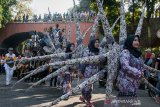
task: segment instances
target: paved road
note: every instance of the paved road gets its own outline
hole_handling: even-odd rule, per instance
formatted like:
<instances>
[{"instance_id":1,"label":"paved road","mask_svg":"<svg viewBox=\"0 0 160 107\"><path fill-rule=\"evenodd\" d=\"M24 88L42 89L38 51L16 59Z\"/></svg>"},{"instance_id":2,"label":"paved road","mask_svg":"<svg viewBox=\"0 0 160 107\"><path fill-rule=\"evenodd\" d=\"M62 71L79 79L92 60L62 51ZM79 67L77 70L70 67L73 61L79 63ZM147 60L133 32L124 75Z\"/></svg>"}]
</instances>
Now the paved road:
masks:
<instances>
[{"instance_id":1,"label":"paved road","mask_svg":"<svg viewBox=\"0 0 160 107\"><path fill-rule=\"evenodd\" d=\"M59 97L62 95L62 91L52 87L49 87L48 84L42 86L38 86L27 92L25 90L33 83L27 83L23 82L15 87L16 88L12 89L8 86L6 87L4 83L5 83L5 77L4 75L0 75L0 107L42 107L48 105L50 102ZM103 104L105 96L105 88L98 88L98 84L96 82L94 85L93 97L92 102L94 102L95 107L103 107ZM137 107L160 107L160 105L156 104L154 100L152 98L148 97L147 91L145 91L139 90L138 94L140 97L141 105ZM53 107L83 107L84 105L79 101L79 97L80 93L76 95L70 97L70 99L66 101L62 101ZM13 79L13 83L17 81L17 79ZM116 93L115 91L114 93ZM74 85L75 87L75 84Z\"/></svg>"}]
</instances>

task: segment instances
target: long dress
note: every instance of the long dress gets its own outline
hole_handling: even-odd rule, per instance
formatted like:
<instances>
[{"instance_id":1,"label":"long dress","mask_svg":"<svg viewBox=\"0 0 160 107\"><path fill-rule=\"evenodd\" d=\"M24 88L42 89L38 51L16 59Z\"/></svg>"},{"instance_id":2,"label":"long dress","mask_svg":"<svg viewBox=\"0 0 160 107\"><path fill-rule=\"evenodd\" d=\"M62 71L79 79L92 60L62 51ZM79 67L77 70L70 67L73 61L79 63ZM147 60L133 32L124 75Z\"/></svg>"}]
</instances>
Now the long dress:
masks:
<instances>
[{"instance_id":1,"label":"long dress","mask_svg":"<svg viewBox=\"0 0 160 107\"><path fill-rule=\"evenodd\" d=\"M119 88L119 92L118 94L119 100L124 100L124 101L128 100L131 101L127 103L125 102L121 105L125 105L125 107L129 107L133 104L131 103L135 103L135 101L140 101L138 100L137 99L137 91L140 83L140 79L143 77L141 76L143 71L144 71L143 65L144 65L142 58L137 58L132 55L129 51L125 49L125 50L122 51L120 55L120 67L121 65L117 80L117 87Z\"/></svg>"},{"instance_id":2,"label":"long dress","mask_svg":"<svg viewBox=\"0 0 160 107\"><path fill-rule=\"evenodd\" d=\"M69 71L67 71L64 73L63 84L63 93L65 94L70 90L71 86L71 76Z\"/></svg>"},{"instance_id":3,"label":"long dress","mask_svg":"<svg viewBox=\"0 0 160 107\"><path fill-rule=\"evenodd\" d=\"M84 82L86 80L95 74L99 71L99 65L95 64L84 64L80 65L80 70L84 77ZM90 102L91 98L91 96L93 88L93 87L92 84L88 85L82 89L82 95L87 102ZM91 52L87 49L83 54L83 57L92 56L96 55L95 54Z\"/></svg>"},{"instance_id":4,"label":"long dress","mask_svg":"<svg viewBox=\"0 0 160 107\"><path fill-rule=\"evenodd\" d=\"M127 94L132 93L132 94L136 94L137 90L139 86L140 78L141 80L141 75L144 69L143 68L144 63L143 62L142 58L137 58L132 55L128 50L123 50L121 54L120 55L120 61L121 69L120 69L117 81L118 89L119 87L120 92Z\"/></svg>"},{"instance_id":5,"label":"long dress","mask_svg":"<svg viewBox=\"0 0 160 107\"><path fill-rule=\"evenodd\" d=\"M65 94L69 91L71 90L72 74L71 76L72 72L72 66L68 67L68 69L69 70L65 71L63 78L63 83L62 81L63 85L63 93ZM73 55L72 57L72 54L68 54L70 55L66 56L65 60L66 58L66 60L71 59L72 59ZM67 52L66 51L66 53L67 53Z\"/></svg>"}]
</instances>

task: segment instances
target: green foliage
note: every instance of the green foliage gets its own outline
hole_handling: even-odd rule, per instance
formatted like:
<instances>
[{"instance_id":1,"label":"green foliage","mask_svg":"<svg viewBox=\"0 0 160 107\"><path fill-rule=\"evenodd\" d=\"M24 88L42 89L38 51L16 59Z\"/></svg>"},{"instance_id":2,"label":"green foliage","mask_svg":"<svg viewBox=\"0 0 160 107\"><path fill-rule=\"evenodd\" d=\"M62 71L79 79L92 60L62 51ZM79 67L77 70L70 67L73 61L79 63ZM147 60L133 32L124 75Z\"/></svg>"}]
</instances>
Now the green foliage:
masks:
<instances>
[{"instance_id":1,"label":"green foliage","mask_svg":"<svg viewBox=\"0 0 160 107\"><path fill-rule=\"evenodd\" d=\"M21 17L23 17L24 13L26 16L28 14L30 16L34 15L33 14L31 7L30 9L28 5L33 1L31 0L22 0L18 2L17 5L16 4L13 8L15 9L16 13L15 19L18 19L19 15Z\"/></svg>"},{"instance_id":2,"label":"green foliage","mask_svg":"<svg viewBox=\"0 0 160 107\"><path fill-rule=\"evenodd\" d=\"M30 14L28 15L32 14L32 12L30 8L29 9L28 4L33 0L0 0L0 28L3 27L8 23L12 21L13 17L13 13L17 12L18 17L19 16L26 13L26 14Z\"/></svg>"},{"instance_id":3,"label":"green foliage","mask_svg":"<svg viewBox=\"0 0 160 107\"><path fill-rule=\"evenodd\" d=\"M11 6L15 5L17 2L16 0L1 0L0 3L0 27L4 27L8 22L10 22L12 17Z\"/></svg>"},{"instance_id":4,"label":"green foliage","mask_svg":"<svg viewBox=\"0 0 160 107\"><path fill-rule=\"evenodd\" d=\"M90 8L97 12L98 12L98 10L97 6L95 2L91 2L90 4Z\"/></svg>"},{"instance_id":5,"label":"green foliage","mask_svg":"<svg viewBox=\"0 0 160 107\"><path fill-rule=\"evenodd\" d=\"M125 0L125 4L126 3L130 4L128 8L125 8L126 14L127 33L130 34L134 34L136 30L141 14L142 7L145 2L147 1L147 11L148 27L149 25L149 21L151 17L151 16L154 12L154 9L155 5L159 0L129 0ZM103 8L110 24L111 27L112 25L119 16L120 15L119 10L120 12L120 0L100 0L103 1ZM90 9L94 10L97 14L98 10L96 2L96 0L78 0L80 1L80 5L78 7L79 10L84 10L88 9L88 8L86 8L87 6L91 8L89 8ZM118 36L119 34L119 24L117 24L113 30L113 35ZM100 25L99 30L103 35L103 30L101 22ZM91 6L88 6L89 5Z\"/></svg>"},{"instance_id":6,"label":"green foliage","mask_svg":"<svg viewBox=\"0 0 160 107\"><path fill-rule=\"evenodd\" d=\"M139 20L141 15L141 11L143 6L139 4L142 4L140 3L136 3L134 1L132 6L131 4L128 8L128 11L126 13L126 18L127 30L128 34L134 34L138 25Z\"/></svg>"},{"instance_id":7,"label":"green foliage","mask_svg":"<svg viewBox=\"0 0 160 107\"><path fill-rule=\"evenodd\" d=\"M119 6L119 1L113 0L103 0L103 8L106 14L108 20L110 24L111 27L113 23L114 25L114 23L119 16L120 12L119 14L119 10L120 4ZM91 4L90 5L91 9L92 9L97 12L98 12L97 3L96 5L96 0L91 0ZM120 34L119 33L119 25L117 24L113 30L113 34L116 35ZM103 34L102 25L99 27L99 31Z\"/></svg>"},{"instance_id":8,"label":"green foliage","mask_svg":"<svg viewBox=\"0 0 160 107\"><path fill-rule=\"evenodd\" d=\"M89 11L90 9L90 0L79 0L79 6L77 7L77 11Z\"/></svg>"},{"instance_id":9,"label":"green foliage","mask_svg":"<svg viewBox=\"0 0 160 107\"><path fill-rule=\"evenodd\" d=\"M151 16L154 12L155 10L154 11L155 4L159 2L159 0L146 0L147 12L147 18L148 24L149 26L149 21L151 17Z\"/></svg>"},{"instance_id":10,"label":"green foliage","mask_svg":"<svg viewBox=\"0 0 160 107\"><path fill-rule=\"evenodd\" d=\"M0 6L0 29L2 25L1 26L2 16L3 9L1 5Z\"/></svg>"},{"instance_id":11,"label":"green foliage","mask_svg":"<svg viewBox=\"0 0 160 107\"><path fill-rule=\"evenodd\" d=\"M147 1L147 16L148 20L150 19L152 14L154 13L154 9L155 5L158 1L159 0L137 0L139 1L132 0L132 2L128 2L131 0L125 1L129 3L130 3L129 7L124 9L128 9L124 11L126 11L126 17L127 31L129 34L134 33L136 29L140 18L142 7L145 1ZM120 14L120 0L100 0L103 1L103 8L105 11L107 17L111 27L112 25L118 17ZM98 10L96 3L96 0L88 0L88 2L90 5L90 9L94 10L97 14ZM119 24L117 24L114 29L113 31L113 35L114 35L118 36L119 34ZM101 34L103 34L102 26L99 27ZM86 4L86 0L80 0L81 4L82 4L84 4L81 2L85 2ZM79 9L80 8L83 8L83 6L81 7L81 5L80 5Z\"/></svg>"}]
</instances>

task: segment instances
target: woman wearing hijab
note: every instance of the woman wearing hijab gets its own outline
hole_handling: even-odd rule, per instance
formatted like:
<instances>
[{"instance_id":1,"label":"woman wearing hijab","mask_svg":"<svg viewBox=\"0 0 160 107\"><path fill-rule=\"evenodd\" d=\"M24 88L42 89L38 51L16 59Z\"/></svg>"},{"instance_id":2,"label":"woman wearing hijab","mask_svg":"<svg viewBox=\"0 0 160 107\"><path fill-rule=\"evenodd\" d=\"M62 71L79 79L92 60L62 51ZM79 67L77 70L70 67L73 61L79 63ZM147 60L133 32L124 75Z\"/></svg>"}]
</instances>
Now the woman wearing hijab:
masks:
<instances>
[{"instance_id":1,"label":"woman wearing hijab","mask_svg":"<svg viewBox=\"0 0 160 107\"><path fill-rule=\"evenodd\" d=\"M73 52L75 47L74 43L69 43L66 48L66 52L65 50L66 53L70 53L69 56L68 55L66 59L71 59L72 57L72 53L70 52Z\"/></svg>"},{"instance_id":2,"label":"woman wearing hijab","mask_svg":"<svg viewBox=\"0 0 160 107\"><path fill-rule=\"evenodd\" d=\"M71 90L71 86L72 76L73 71L72 67L69 67L69 69L61 75L63 75L63 93L65 94L69 91ZM75 51L74 50L74 46L75 47L74 43L70 43L67 45L66 52L67 53L71 53L68 55L66 59L71 59L72 57L72 53L71 52Z\"/></svg>"},{"instance_id":3,"label":"woman wearing hijab","mask_svg":"<svg viewBox=\"0 0 160 107\"><path fill-rule=\"evenodd\" d=\"M136 97L137 93L137 90L139 86L140 80L142 78L143 74L143 67L144 63L141 57L141 52L139 50L139 37L138 35L134 35L132 36L128 36L125 42L124 46L124 50L121 52L120 57L120 69L117 80L117 85L119 89L118 97L124 98L125 97L133 98Z\"/></svg>"},{"instance_id":4,"label":"woman wearing hijab","mask_svg":"<svg viewBox=\"0 0 160 107\"><path fill-rule=\"evenodd\" d=\"M95 74L99 71L99 65L95 64L83 64L81 65L80 66L80 76L81 74L84 78L84 80L86 80ZM94 39L91 41L90 42L88 46L88 49L83 53L83 57L98 55L100 51L99 50L99 41L98 39ZM93 87L91 84L87 86L82 89L82 97L81 95L80 99L82 102L86 102L86 107L92 107L93 104L89 101L91 101L92 94L91 96L93 88L91 87Z\"/></svg>"}]
</instances>

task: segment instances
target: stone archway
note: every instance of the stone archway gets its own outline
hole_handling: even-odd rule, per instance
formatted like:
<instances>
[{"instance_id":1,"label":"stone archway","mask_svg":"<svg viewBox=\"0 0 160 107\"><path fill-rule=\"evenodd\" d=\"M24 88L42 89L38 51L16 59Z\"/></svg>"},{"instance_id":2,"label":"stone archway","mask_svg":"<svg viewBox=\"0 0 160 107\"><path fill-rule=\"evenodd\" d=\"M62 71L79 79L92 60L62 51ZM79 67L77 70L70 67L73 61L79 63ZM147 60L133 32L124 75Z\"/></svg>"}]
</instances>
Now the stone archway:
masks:
<instances>
[{"instance_id":1,"label":"stone archway","mask_svg":"<svg viewBox=\"0 0 160 107\"><path fill-rule=\"evenodd\" d=\"M3 41L1 45L2 45L2 47L6 48L11 47L15 48L21 43L26 40L31 38L31 35L35 34L34 33L34 31L29 31L31 32L24 32L16 33L7 38Z\"/></svg>"}]
</instances>

